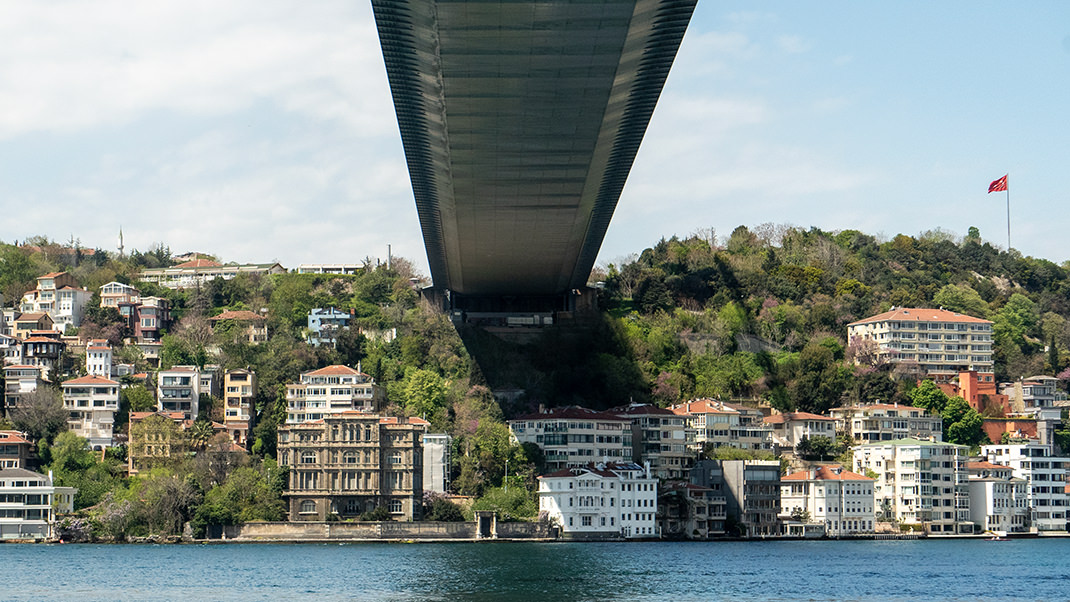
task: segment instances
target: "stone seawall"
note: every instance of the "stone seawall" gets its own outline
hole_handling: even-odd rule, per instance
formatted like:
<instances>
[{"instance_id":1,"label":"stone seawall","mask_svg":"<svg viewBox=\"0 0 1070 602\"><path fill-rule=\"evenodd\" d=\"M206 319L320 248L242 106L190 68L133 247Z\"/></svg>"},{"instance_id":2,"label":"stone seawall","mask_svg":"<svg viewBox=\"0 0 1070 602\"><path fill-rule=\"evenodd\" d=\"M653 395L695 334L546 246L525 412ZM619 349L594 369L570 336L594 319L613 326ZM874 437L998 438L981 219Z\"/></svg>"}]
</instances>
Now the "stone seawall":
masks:
<instances>
[{"instance_id":1,"label":"stone seawall","mask_svg":"<svg viewBox=\"0 0 1070 602\"><path fill-rule=\"evenodd\" d=\"M259 522L242 524L236 531L228 529L226 539L236 541L365 541L388 540L466 540L489 539L540 539L549 537L547 526L536 523L495 523L490 532L478 533L478 522L385 522Z\"/></svg>"}]
</instances>

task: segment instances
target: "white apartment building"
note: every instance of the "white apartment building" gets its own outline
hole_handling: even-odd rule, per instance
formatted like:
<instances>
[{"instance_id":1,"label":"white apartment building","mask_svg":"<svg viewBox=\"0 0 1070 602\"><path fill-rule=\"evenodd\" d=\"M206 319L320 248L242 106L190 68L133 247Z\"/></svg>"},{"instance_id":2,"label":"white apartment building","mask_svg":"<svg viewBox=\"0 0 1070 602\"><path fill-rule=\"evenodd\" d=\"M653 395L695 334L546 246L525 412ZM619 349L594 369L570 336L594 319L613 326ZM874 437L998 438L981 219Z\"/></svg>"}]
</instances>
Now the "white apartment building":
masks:
<instances>
[{"instance_id":1,"label":"white apartment building","mask_svg":"<svg viewBox=\"0 0 1070 602\"><path fill-rule=\"evenodd\" d=\"M771 426L774 443L781 448L792 449L803 440L818 436L822 436L835 441L835 421L830 417L804 412L777 413L763 419L764 423Z\"/></svg>"},{"instance_id":2,"label":"white apartment building","mask_svg":"<svg viewBox=\"0 0 1070 602\"><path fill-rule=\"evenodd\" d=\"M446 433L422 434L423 448L423 476L422 481L424 491L445 494L449 492L451 457L451 447L452 437Z\"/></svg>"},{"instance_id":3,"label":"white apartment building","mask_svg":"<svg viewBox=\"0 0 1070 602\"><path fill-rule=\"evenodd\" d=\"M999 533L1012 533L1029 532L1031 528L1031 513L1028 501L1028 482L1023 479L1012 476L1012 468L985 461L967 463L971 521L978 531L991 531Z\"/></svg>"},{"instance_id":4,"label":"white apartment building","mask_svg":"<svg viewBox=\"0 0 1070 602\"><path fill-rule=\"evenodd\" d=\"M826 536L838 536L868 534L875 532L876 513L874 489L874 479L844 469L839 465L812 468L781 477L781 515L790 515L797 510L809 513L811 522L823 524Z\"/></svg>"},{"instance_id":5,"label":"white apartment building","mask_svg":"<svg viewBox=\"0 0 1070 602\"><path fill-rule=\"evenodd\" d=\"M508 422L512 437L518 444L535 443L544 451L547 472L583 466L593 462L626 461L632 458L631 420L606 412L600 412L575 406L544 409L538 413L525 415Z\"/></svg>"},{"instance_id":6,"label":"white apartment building","mask_svg":"<svg viewBox=\"0 0 1070 602\"><path fill-rule=\"evenodd\" d=\"M20 468L0 469L0 540L39 540L53 538L56 512L73 512L73 499L77 490L69 487L58 487L54 486L51 474L45 475Z\"/></svg>"},{"instance_id":7,"label":"white apartment building","mask_svg":"<svg viewBox=\"0 0 1070 602\"><path fill-rule=\"evenodd\" d=\"M672 411L686 419L686 438L689 448L696 453L701 453L705 446L725 446L749 450L771 450L773 445L772 434L772 426L764 423L764 416L760 410L739 405L730 406L722 402L709 399L699 399L671 406Z\"/></svg>"},{"instance_id":8,"label":"white apartment building","mask_svg":"<svg viewBox=\"0 0 1070 602\"><path fill-rule=\"evenodd\" d=\"M647 469L634 463L599 463L580 467L567 468L539 477L539 509L548 513L560 526L563 537L583 539L618 538L633 539L658 537L657 522L657 480Z\"/></svg>"},{"instance_id":9,"label":"white apartment building","mask_svg":"<svg viewBox=\"0 0 1070 602\"><path fill-rule=\"evenodd\" d=\"M100 307L112 307L118 309L120 304L136 304L140 303L140 292L136 287L114 281L101 286L99 290L100 302Z\"/></svg>"},{"instance_id":10,"label":"white apartment building","mask_svg":"<svg viewBox=\"0 0 1070 602\"><path fill-rule=\"evenodd\" d=\"M17 365L4 366L4 410L5 416L12 408L20 406L22 396L35 392L44 382L41 368L37 366Z\"/></svg>"},{"instance_id":11,"label":"white apartment building","mask_svg":"<svg viewBox=\"0 0 1070 602\"><path fill-rule=\"evenodd\" d=\"M1034 414L1038 410L1052 408L1058 405L1064 405L1068 398L1067 394L1058 387L1058 379L1051 376L1038 375L1026 378L1013 383L1000 383L1001 394L1007 395L1009 404L1013 411L1026 414Z\"/></svg>"},{"instance_id":12,"label":"white apartment building","mask_svg":"<svg viewBox=\"0 0 1070 602\"><path fill-rule=\"evenodd\" d=\"M5 365L10 365L21 364L22 352L22 343L20 339L10 335L0 333L0 364Z\"/></svg>"},{"instance_id":13,"label":"white apartment building","mask_svg":"<svg viewBox=\"0 0 1070 602\"><path fill-rule=\"evenodd\" d=\"M181 412L187 420L195 420L199 414L200 374L198 368L194 366L174 366L170 369L157 371L157 409L161 412Z\"/></svg>"},{"instance_id":14,"label":"white apartment building","mask_svg":"<svg viewBox=\"0 0 1070 602\"><path fill-rule=\"evenodd\" d=\"M349 411L368 413L377 412L385 395L381 387L375 383L371 376L349 367L341 365L334 365L301 374L300 383L287 385L286 397L288 406L286 424L294 424L321 419L326 415L331 415Z\"/></svg>"},{"instance_id":15,"label":"white apartment building","mask_svg":"<svg viewBox=\"0 0 1070 602\"><path fill-rule=\"evenodd\" d=\"M101 339L94 339L89 341L86 348L86 370L89 375L96 376L103 378L110 378L112 375L112 349L107 340Z\"/></svg>"},{"instance_id":16,"label":"white apartment building","mask_svg":"<svg viewBox=\"0 0 1070 602\"><path fill-rule=\"evenodd\" d=\"M120 386L118 382L97 376L87 376L66 381L62 384L64 408L69 411L68 426L75 434L86 439L92 449L97 450L114 445L113 430L115 414L118 410Z\"/></svg>"},{"instance_id":17,"label":"white apartment building","mask_svg":"<svg viewBox=\"0 0 1070 602\"><path fill-rule=\"evenodd\" d=\"M982 446L981 454L991 463L1011 468L1013 476L1024 480L1028 483L1027 496L1029 507L1032 513L1031 522L1040 531L1066 531L1068 498L1066 490L1066 477L1067 469L1070 465L1070 458L1053 456L1052 446L1037 443L993 445Z\"/></svg>"},{"instance_id":18,"label":"white apartment building","mask_svg":"<svg viewBox=\"0 0 1070 602\"><path fill-rule=\"evenodd\" d=\"M908 438L890 441L863 444L854 449L854 472L863 474L869 469L878 475L874 488L877 510L889 513L902 523L923 525L929 533L971 533L974 527L969 521L969 504L966 466L967 446Z\"/></svg>"},{"instance_id":19,"label":"white apartment building","mask_svg":"<svg viewBox=\"0 0 1070 602\"><path fill-rule=\"evenodd\" d=\"M946 382L961 372L969 370L984 373L993 373L992 346L992 322L942 309L904 308L900 307L847 325L849 342L871 340L876 343L878 355L891 362L916 362L924 374L938 382Z\"/></svg>"},{"instance_id":20,"label":"white apartment building","mask_svg":"<svg viewBox=\"0 0 1070 602\"><path fill-rule=\"evenodd\" d=\"M926 440L930 437L942 442L943 421L941 416L933 416L925 409L896 404L871 404L869 405L834 408L829 411L830 416L836 421L837 430L849 434L857 443L864 443L911 438Z\"/></svg>"}]
</instances>

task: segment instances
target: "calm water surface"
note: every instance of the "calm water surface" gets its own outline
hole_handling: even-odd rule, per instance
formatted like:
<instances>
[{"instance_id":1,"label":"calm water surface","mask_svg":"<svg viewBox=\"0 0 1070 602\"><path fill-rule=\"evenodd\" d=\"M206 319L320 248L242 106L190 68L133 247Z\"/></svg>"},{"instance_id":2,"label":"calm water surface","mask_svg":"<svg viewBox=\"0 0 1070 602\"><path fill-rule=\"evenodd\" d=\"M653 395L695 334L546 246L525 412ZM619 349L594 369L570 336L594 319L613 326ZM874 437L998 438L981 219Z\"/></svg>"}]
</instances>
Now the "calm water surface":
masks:
<instances>
[{"instance_id":1,"label":"calm water surface","mask_svg":"<svg viewBox=\"0 0 1070 602\"><path fill-rule=\"evenodd\" d=\"M721 600L725 601L840 600L1070 600L1070 538L990 542L975 540L674 543L555 543L271 545L263 544L196 545L0 545L0 600L394 600Z\"/></svg>"}]
</instances>

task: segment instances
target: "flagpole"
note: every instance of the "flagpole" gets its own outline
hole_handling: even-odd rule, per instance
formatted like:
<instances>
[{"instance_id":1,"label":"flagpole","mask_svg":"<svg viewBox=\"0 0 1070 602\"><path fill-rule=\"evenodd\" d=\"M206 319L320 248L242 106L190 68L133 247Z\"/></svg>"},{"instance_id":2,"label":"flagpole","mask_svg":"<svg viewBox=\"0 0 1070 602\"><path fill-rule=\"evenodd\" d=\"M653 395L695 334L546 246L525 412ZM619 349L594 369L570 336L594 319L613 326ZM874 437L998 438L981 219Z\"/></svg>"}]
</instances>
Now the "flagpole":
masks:
<instances>
[{"instance_id":1,"label":"flagpole","mask_svg":"<svg viewBox=\"0 0 1070 602\"><path fill-rule=\"evenodd\" d=\"M1010 216L1009 193L1009 177L1006 189L1007 215L1007 225L1008 247L1008 254L1011 249L1011 235Z\"/></svg>"}]
</instances>

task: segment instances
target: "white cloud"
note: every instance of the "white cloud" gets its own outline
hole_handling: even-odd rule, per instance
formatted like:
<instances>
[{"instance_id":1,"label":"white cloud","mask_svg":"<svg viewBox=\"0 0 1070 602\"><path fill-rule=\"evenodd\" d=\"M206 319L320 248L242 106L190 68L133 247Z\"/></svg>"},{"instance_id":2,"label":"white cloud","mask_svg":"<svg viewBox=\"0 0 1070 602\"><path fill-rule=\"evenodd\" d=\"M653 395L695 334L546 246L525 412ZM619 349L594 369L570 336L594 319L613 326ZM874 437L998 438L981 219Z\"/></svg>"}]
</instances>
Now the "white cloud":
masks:
<instances>
[{"instance_id":1,"label":"white cloud","mask_svg":"<svg viewBox=\"0 0 1070 602\"><path fill-rule=\"evenodd\" d=\"M777 38L778 46L784 51L790 54L794 54L805 53L811 49L811 44L800 36L792 35L784 35Z\"/></svg>"}]
</instances>

